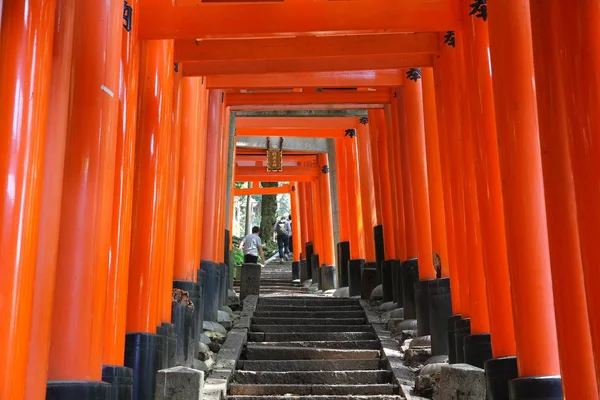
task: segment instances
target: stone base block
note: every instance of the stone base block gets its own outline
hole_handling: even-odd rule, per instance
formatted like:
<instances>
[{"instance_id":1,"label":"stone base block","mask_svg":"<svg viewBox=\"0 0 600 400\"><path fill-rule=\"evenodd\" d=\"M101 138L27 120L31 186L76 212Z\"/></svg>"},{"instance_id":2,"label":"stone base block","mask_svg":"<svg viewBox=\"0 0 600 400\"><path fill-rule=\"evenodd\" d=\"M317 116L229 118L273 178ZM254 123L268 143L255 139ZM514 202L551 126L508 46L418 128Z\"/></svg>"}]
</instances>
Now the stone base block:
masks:
<instances>
[{"instance_id":1,"label":"stone base block","mask_svg":"<svg viewBox=\"0 0 600 400\"><path fill-rule=\"evenodd\" d=\"M241 298L242 302L246 296L251 295L259 295L260 291L261 264L247 264L243 264L241 268L240 300Z\"/></svg>"},{"instance_id":2,"label":"stone base block","mask_svg":"<svg viewBox=\"0 0 600 400\"><path fill-rule=\"evenodd\" d=\"M156 381L155 400L200 400L204 381L204 372L185 367L175 367L158 371Z\"/></svg>"},{"instance_id":3,"label":"stone base block","mask_svg":"<svg viewBox=\"0 0 600 400\"><path fill-rule=\"evenodd\" d=\"M481 400L486 398L486 385L485 381L484 370L467 364L455 364L442 367L439 388L439 392L437 400Z\"/></svg>"}]
</instances>

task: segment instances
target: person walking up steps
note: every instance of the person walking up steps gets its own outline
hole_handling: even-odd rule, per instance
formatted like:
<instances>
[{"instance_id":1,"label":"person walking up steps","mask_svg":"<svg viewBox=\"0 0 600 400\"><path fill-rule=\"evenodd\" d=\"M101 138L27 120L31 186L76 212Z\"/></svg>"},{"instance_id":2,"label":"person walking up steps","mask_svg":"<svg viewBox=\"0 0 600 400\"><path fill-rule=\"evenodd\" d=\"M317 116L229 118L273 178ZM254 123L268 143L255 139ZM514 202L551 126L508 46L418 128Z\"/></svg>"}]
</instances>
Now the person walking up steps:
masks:
<instances>
[{"instance_id":1,"label":"person walking up steps","mask_svg":"<svg viewBox=\"0 0 600 400\"><path fill-rule=\"evenodd\" d=\"M288 260L287 256L289 253L289 237L291 233L291 226L288 220L283 216L276 222L274 226L274 230L276 234L276 238L278 246L279 251L280 263Z\"/></svg>"},{"instance_id":2,"label":"person walking up steps","mask_svg":"<svg viewBox=\"0 0 600 400\"><path fill-rule=\"evenodd\" d=\"M260 236L259 238L260 229L257 225L252 228L252 233L247 235L240 244L239 248L243 251L244 257L244 263L252 263L257 264L259 254L264 265L265 259L262 247L262 242Z\"/></svg>"}]
</instances>

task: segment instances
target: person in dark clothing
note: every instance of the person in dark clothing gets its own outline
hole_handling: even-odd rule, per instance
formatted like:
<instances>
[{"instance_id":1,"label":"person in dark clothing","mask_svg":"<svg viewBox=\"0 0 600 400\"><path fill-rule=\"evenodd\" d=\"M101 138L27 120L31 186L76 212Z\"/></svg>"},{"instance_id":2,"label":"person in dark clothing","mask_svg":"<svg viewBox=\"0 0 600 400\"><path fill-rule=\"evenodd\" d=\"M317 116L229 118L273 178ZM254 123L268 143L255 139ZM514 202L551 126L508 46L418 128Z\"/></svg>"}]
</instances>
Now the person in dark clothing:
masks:
<instances>
[{"instance_id":1,"label":"person in dark clothing","mask_svg":"<svg viewBox=\"0 0 600 400\"><path fill-rule=\"evenodd\" d=\"M291 228L289 222L285 217L281 217L281 219L275 223L274 228L278 245L279 252L280 262L287 261L289 252L289 237L291 233Z\"/></svg>"}]
</instances>

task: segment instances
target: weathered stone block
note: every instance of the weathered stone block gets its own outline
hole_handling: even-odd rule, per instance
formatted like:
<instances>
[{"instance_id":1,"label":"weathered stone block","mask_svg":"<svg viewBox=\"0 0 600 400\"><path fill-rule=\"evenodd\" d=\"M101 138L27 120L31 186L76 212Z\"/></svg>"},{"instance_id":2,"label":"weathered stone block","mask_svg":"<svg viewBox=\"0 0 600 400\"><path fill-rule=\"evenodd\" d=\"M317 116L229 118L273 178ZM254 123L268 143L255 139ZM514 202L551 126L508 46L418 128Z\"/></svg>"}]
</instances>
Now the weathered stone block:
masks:
<instances>
[{"instance_id":1,"label":"weathered stone block","mask_svg":"<svg viewBox=\"0 0 600 400\"><path fill-rule=\"evenodd\" d=\"M260 288L261 264L247 264L243 264L241 268L240 298L242 301L249 295L259 295Z\"/></svg>"},{"instance_id":2,"label":"weathered stone block","mask_svg":"<svg viewBox=\"0 0 600 400\"><path fill-rule=\"evenodd\" d=\"M486 397L486 388L484 370L467 364L454 364L442 367L439 388L439 392L437 400L484 400Z\"/></svg>"},{"instance_id":3,"label":"weathered stone block","mask_svg":"<svg viewBox=\"0 0 600 400\"><path fill-rule=\"evenodd\" d=\"M157 371L155 396L155 400L200 400L204 381L204 372L185 367L176 367Z\"/></svg>"}]
</instances>

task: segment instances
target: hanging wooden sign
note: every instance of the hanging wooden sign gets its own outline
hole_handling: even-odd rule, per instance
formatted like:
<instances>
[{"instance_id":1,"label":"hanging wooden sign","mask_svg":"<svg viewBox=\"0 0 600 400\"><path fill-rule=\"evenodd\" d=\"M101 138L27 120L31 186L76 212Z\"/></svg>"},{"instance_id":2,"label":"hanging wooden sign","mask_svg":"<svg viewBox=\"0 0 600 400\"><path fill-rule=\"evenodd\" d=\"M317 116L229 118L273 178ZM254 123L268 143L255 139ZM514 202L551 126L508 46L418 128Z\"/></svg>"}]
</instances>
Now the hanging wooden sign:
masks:
<instances>
[{"instance_id":1,"label":"hanging wooden sign","mask_svg":"<svg viewBox=\"0 0 600 400\"><path fill-rule=\"evenodd\" d=\"M267 172L279 172L283 170L283 149L282 151L283 138L280 138L280 143L279 148L270 148L270 140L271 139L267 138Z\"/></svg>"}]
</instances>

